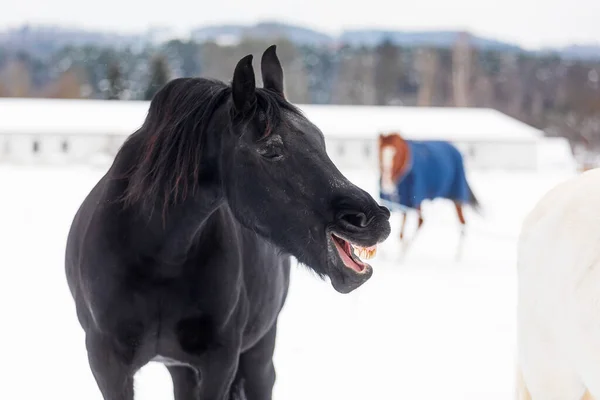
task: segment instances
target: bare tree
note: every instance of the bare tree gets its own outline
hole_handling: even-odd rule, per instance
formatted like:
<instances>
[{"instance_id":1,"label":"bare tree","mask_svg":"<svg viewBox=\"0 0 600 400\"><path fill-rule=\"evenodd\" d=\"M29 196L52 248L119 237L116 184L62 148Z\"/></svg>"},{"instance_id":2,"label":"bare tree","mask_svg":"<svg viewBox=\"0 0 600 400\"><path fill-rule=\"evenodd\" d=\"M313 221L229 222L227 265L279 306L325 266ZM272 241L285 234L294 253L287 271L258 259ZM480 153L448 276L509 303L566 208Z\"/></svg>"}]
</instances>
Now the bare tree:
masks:
<instances>
[{"instance_id":1,"label":"bare tree","mask_svg":"<svg viewBox=\"0 0 600 400\"><path fill-rule=\"evenodd\" d=\"M373 74L374 58L372 52L365 50L353 50L347 49L339 62L338 70L332 96L332 102L335 104L342 104L371 105L375 104L375 87Z\"/></svg>"},{"instance_id":2,"label":"bare tree","mask_svg":"<svg viewBox=\"0 0 600 400\"><path fill-rule=\"evenodd\" d=\"M71 67L60 75L58 79L43 88L39 93L40 97L52 98L73 99L77 99L85 97L82 92L84 79L82 77L83 72L79 69L74 67Z\"/></svg>"},{"instance_id":3,"label":"bare tree","mask_svg":"<svg viewBox=\"0 0 600 400\"><path fill-rule=\"evenodd\" d=\"M148 86L145 92L144 96L145 100L151 100L157 91L165 85L170 79L170 73L168 63L165 57L161 55L156 55L151 59L150 66L150 74Z\"/></svg>"},{"instance_id":4,"label":"bare tree","mask_svg":"<svg viewBox=\"0 0 600 400\"><path fill-rule=\"evenodd\" d=\"M1 80L0 83L0 97L8 97L10 96L10 92L3 82Z\"/></svg>"},{"instance_id":5,"label":"bare tree","mask_svg":"<svg viewBox=\"0 0 600 400\"><path fill-rule=\"evenodd\" d=\"M122 76L121 69L118 62L112 62L108 65L107 72L108 89L107 91L106 98L109 100L117 100L121 99L122 94L125 89Z\"/></svg>"},{"instance_id":6,"label":"bare tree","mask_svg":"<svg viewBox=\"0 0 600 400\"><path fill-rule=\"evenodd\" d=\"M471 56L470 35L467 33L460 33L453 49L453 83L454 105L458 107L464 107L469 106L469 83L471 76Z\"/></svg>"},{"instance_id":7,"label":"bare tree","mask_svg":"<svg viewBox=\"0 0 600 400\"><path fill-rule=\"evenodd\" d=\"M386 105L392 103L399 95L398 90L401 77L401 68L399 60L399 49L389 39L385 39L379 46L375 48L375 52L374 83L376 95L376 104L381 105Z\"/></svg>"},{"instance_id":8,"label":"bare tree","mask_svg":"<svg viewBox=\"0 0 600 400\"><path fill-rule=\"evenodd\" d=\"M28 66L26 63L20 60L10 60L0 74L0 81L4 87L5 95L8 97L29 97L32 92L32 87L30 74Z\"/></svg>"},{"instance_id":9,"label":"bare tree","mask_svg":"<svg viewBox=\"0 0 600 400\"><path fill-rule=\"evenodd\" d=\"M436 80L440 65L437 50L430 48L424 48L418 50L415 61L417 71L419 71L419 85L417 105L420 106L432 106L435 92Z\"/></svg>"}]
</instances>

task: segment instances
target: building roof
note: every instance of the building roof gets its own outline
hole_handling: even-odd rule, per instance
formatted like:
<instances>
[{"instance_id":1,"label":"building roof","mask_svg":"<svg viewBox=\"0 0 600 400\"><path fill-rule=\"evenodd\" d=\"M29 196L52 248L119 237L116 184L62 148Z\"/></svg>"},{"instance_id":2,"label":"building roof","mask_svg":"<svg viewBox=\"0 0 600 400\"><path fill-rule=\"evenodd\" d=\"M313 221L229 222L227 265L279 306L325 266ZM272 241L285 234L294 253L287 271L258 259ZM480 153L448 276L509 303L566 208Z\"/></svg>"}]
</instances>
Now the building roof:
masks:
<instances>
[{"instance_id":1,"label":"building roof","mask_svg":"<svg viewBox=\"0 0 600 400\"><path fill-rule=\"evenodd\" d=\"M381 132L387 132L396 131L411 139L470 140L536 140L545 136L542 131L493 109L481 108L436 107L364 106L323 106L307 105L301 107L312 121L324 131L324 135L352 137L364 137L369 134L376 135Z\"/></svg>"},{"instance_id":2,"label":"building roof","mask_svg":"<svg viewBox=\"0 0 600 400\"><path fill-rule=\"evenodd\" d=\"M495 110L482 108L453 108L429 107L306 105L298 105L305 115L319 127L327 137L364 138L375 137L381 132L396 131L411 139L420 139L506 141L531 141L544 137L543 132ZM129 135L139 128L145 119L149 104L147 101L68 100L64 99L29 99L1 98L0 103L0 134L71 135Z\"/></svg>"},{"instance_id":3,"label":"building roof","mask_svg":"<svg viewBox=\"0 0 600 400\"><path fill-rule=\"evenodd\" d=\"M67 99L49 99L1 98L0 103L0 134L70 135L129 135L139 128L145 119L149 104L148 102L136 101L75 100Z\"/></svg>"}]
</instances>

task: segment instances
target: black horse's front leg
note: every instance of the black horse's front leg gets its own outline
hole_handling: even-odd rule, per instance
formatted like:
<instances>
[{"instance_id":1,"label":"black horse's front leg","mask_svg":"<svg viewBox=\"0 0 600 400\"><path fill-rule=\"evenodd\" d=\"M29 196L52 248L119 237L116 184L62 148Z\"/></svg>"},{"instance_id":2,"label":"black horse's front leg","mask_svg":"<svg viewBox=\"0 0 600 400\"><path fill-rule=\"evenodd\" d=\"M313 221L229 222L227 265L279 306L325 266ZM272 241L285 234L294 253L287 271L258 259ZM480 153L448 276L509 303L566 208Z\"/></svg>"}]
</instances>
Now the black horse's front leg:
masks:
<instances>
[{"instance_id":1,"label":"black horse's front leg","mask_svg":"<svg viewBox=\"0 0 600 400\"><path fill-rule=\"evenodd\" d=\"M229 400L233 394L231 393L232 385L238 369L239 359L239 346L230 347L217 349L207 352L198 363L197 368L200 374L199 400Z\"/></svg>"},{"instance_id":2,"label":"black horse's front leg","mask_svg":"<svg viewBox=\"0 0 600 400\"><path fill-rule=\"evenodd\" d=\"M90 366L95 379L102 394L104 400L134 400L134 394L133 383L134 377L134 373L125 351L120 351L115 345L114 341L102 334L96 333L88 333L86 336L86 344Z\"/></svg>"},{"instance_id":3,"label":"black horse's front leg","mask_svg":"<svg viewBox=\"0 0 600 400\"><path fill-rule=\"evenodd\" d=\"M174 400L198 400L199 381L198 372L192 368L185 366L168 366L167 368L172 378L174 394Z\"/></svg>"},{"instance_id":4,"label":"black horse's front leg","mask_svg":"<svg viewBox=\"0 0 600 400\"><path fill-rule=\"evenodd\" d=\"M248 400L271 400L276 374L273 362L273 358L275 347L277 326L276 323L253 347L242 354L240 358L240 374L243 379L244 392Z\"/></svg>"}]
</instances>

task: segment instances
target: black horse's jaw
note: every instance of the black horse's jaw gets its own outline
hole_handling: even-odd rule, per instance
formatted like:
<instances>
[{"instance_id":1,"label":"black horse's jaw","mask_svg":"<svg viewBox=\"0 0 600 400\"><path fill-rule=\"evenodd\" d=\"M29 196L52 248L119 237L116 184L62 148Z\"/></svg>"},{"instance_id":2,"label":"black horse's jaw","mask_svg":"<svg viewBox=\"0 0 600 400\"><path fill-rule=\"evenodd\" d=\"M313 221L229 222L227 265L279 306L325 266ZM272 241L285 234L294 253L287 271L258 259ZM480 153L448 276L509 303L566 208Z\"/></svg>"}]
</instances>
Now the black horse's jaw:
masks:
<instances>
[{"instance_id":1,"label":"black horse's jaw","mask_svg":"<svg viewBox=\"0 0 600 400\"><path fill-rule=\"evenodd\" d=\"M355 244L349 239L342 237L338 234L334 233L329 233L330 253L332 261L329 267L329 276L334 289L341 293L348 293L356 289L369 279L372 275L372 267L358 257L356 253L365 259L369 259L375 256L377 245L366 247Z\"/></svg>"}]
</instances>

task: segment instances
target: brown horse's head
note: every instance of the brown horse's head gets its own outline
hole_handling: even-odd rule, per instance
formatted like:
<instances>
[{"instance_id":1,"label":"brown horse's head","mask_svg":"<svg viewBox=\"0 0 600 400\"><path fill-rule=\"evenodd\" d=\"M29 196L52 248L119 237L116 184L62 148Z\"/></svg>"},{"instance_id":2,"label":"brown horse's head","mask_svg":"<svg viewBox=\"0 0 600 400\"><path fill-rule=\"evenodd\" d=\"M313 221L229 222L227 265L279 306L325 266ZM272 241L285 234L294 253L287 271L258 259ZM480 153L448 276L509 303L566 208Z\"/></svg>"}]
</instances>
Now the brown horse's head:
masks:
<instances>
[{"instance_id":1,"label":"brown horse's head","mask_svg":"<svg viewBox=\"0 0 600 400\"><path fill-rule=\"evenodd\" d=\"M381 133L379 136L379 160L381 183L381 188L384 193L394 193L396 182L405 171L409 164L410 155L408 146L406 142L399 133L394 132L387 134Z\"/></svg>"}]
</instances>

